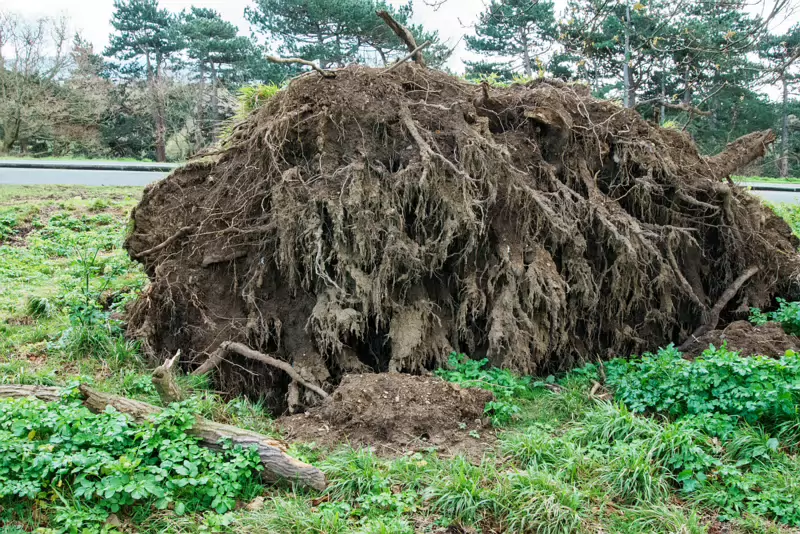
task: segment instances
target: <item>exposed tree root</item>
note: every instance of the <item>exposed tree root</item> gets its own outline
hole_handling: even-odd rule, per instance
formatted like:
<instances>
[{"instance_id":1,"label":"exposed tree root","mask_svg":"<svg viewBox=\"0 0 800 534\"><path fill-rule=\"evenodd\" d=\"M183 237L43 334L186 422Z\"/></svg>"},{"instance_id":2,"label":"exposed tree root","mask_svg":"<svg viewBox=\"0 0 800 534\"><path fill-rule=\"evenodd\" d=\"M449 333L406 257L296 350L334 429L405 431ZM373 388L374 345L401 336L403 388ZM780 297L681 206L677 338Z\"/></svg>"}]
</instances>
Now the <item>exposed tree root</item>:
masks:
<instances>
[{"instance_id":1,"label":"exposed tree root","mask_svg":"<svg viewBox=\"0 0 800 534\"><path fill-rule=\"evenodd\" d=\"M765 306L776 296L798 297L798 244L787 225L746 192L722 181L729 173L761 156L774 135L761 131L734 142L720 156L702 157L688 135L649 124L633 111L593 98L585 87L545 79L506 88L473 85L427 68L375 69L348 66L331 81L312 74L295 79L240 126L213 163L182 168L146 192L134 215L134 231L125 243L132 256L141 258L153 283L130 312L129 325L163 359L179 349L204 372L218 365L219 389L262 396L276 411L316 403L346 372L421 372L446 364L449 351L461 351L525 373L554 372L600 358L632 354L683 341L702 325L733 320L742 306ZM188 225L195 229L180 239L163 240ZM736 281L750 266L759 269L741 282ZM266 366L251 353L272 356Z\"/></svg>"},{"instance_id":2,"label":"exposed tree root","mask_svg":"<svg viewBox=\"0 0 800 534\"><path fill-rule=\"evenodd\" d=\"M759 266L751 266L743 273L728 287L708 313L704 323L696 329L686 341L679 346L679 350L684 350L698 338L708 332L715 329L719 323L720 315L731 299L733 299L740 290L743 285L759 271Z\"/></svg>"},{"instance_id":3,"label":"exposed tree root","mask_svg":"<svg viewBox=\"0 0 800 534\"><path fill-rule=\"evenodd\" d=\"M240 343L230 342L223 342L214 354L191 374L202 375L207 373L213 368L223 361L226 353L236 353L248 358L282 370L296 382L316 393L323 398L328 397L328 393L321 388L303 379L297 371L288 363L271 357L267 355L254 350Z\"/></svg>"}]
</instances>

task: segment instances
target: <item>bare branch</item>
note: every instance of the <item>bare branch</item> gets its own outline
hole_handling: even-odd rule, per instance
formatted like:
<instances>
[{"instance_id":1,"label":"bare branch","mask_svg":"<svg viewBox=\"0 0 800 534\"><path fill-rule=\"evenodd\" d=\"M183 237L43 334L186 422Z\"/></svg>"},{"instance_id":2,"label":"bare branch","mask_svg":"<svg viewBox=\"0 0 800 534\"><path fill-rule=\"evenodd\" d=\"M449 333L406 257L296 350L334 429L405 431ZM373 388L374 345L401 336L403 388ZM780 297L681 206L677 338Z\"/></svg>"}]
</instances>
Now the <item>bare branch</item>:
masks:
<instances>
[{"instance_id":1,"label":"bare branch","mask_svg":"<svg viewBox=\"0 0 800 534\"><path fill-rule=\"evenodd\" d=\"M300 58L282 58L274 56L266 56L267 60L274 63L285 64L301 64L310 67L326 78L333 78L337 75L331 71L322 69L313 62Z\"/></svg>"},{"instance_id":2,"label":"bare branch","mask_svg":"<svg viewBox=\"0 0 800 534\"><path fill-rule=\"evenodd\" d=\"M420 66L425 67L426 65L424 57L420 51L413 35L406 27L400 24L385 10L380 10L376 11L377 17L380 17L405 44L414 60Z\"/></svg>"}]
</instances>

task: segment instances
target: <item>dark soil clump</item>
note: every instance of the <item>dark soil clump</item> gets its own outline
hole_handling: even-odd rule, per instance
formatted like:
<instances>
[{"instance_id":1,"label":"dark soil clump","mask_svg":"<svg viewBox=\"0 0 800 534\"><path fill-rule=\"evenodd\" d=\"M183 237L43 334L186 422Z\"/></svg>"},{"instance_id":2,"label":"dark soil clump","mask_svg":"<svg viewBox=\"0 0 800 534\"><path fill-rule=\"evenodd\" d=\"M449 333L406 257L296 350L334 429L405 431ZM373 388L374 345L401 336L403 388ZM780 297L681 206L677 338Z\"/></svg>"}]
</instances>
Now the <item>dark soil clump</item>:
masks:
<instances>
[{"instance_id":1,"label":"dark soil clump","mask_svg":"<svg viewBox=\"0 0 800 534\"><path fill-rule=\"evenodd\" d=\"M800 338L787 334L779 323L772 322L759 326L755 326L747 321L736 321L724 328L706 333L690 345L684 353L689 357L697 357L711 345L721 347L725 342L729 350L738 351L744 356L757 355L763 355L777 358L783 356L787 350L800 351Z\"/></svg>"},{"instance_id":2,"label":"dark soil clump","mask_svg":"<svg viewBox=\"0 0 800 534\"><path fill-rule=\"evenodd\" d=\"M444 365L453 350L528 374L562 371L599 357L640 353L688 338L742 273L756 270L721 311L721 325L731 320L736 310L770 305L774 296L797 296L798 244L787 225L746 191L725 180L740 167L762 156L775 135L768 131L746 135L715 157L701 156L687 134L648 123L634 111L592 97L586 87L546 79L504 88L471 84L437 71L406 65L391 71L356 66L338 70L332 80L313 73L296 79L240 124L217 153L188 164L147 189L135 211L126 248L144 264L152 283L132 309L128 326L156 361L181 350L189 367L201 363L225 341L235 341L288 362L307 380L330 390L348 373L397 371L418 373ZM311 405L319 399L291 382L282 371L234 356L220 367L218 389L267 397L277 410Z\"/></svg>"},{"instance_id":3,"label":"dark soil clump","mask_svg":"<svg viewBox=\"0 0 800 534\"><path fill-rule=\"evenodd\" d=\"M448 453L462 453L478 457L494 443L494 435L490 425L483 415L486 403L494 399L492 393L481 389L466 389L434 377L390 373L347 375L326 402L304 413L282 418L277 421L290 439L334 446L344 442L360 446L372 446L384 453L395 454L432 448Z\"/></svg>"}]
</instances>

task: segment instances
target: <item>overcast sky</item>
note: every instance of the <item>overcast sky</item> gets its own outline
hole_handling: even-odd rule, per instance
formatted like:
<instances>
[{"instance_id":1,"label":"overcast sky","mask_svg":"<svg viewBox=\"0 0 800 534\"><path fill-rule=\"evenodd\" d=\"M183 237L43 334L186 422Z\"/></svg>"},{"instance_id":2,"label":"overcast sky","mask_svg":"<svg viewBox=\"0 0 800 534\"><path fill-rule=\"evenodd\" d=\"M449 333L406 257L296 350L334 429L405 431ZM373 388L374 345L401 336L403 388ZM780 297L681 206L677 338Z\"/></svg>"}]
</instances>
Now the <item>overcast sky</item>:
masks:
<instances>
[{"instance_id":1,"label":"overcast sky","mask_svg":"<svg viewBox=\"0 0 800 534\"><path fill-rule=\"evenodd\" d=\"M22 15L27 18L34 18L64 14L68 16L74 28L95 45L96 51L101 51L106 46L111 28L109 23L113 10L113 0L0 0L0 9L8 10ZM483 0L448 0L438 10L426 5L423 0L414 0L414 21L422 23L428 28L438 30L441 36L454 46L468 29L466 26L473 22L484 6ZM192 6L212 8L221 13L222 17L236 24L243 34L249 34L249 25L243 14L245 7L252 4L252 0L158 0L161 6L175 13ZM461 42L448 66L458 72L463 71L462 57L468 56ZM403 4L402 0L389 0L395 4Z\"/></svg>"},{"instance_id":2,"label":"overcast sky","mask_svg":"<svg viewBox=\"0 0 800 534\"><path fill-rule=\"evenodd\" d=\"M101 52L108 42L108 37L111 31L110 20L113 9L113 0L0 0L0 9L8 10L29 18L66 14L74 28L94 44L96 51ZM471 33L470 26L485 7L485 0L447 0L437 10L426 3L435 0L414 0L414 22L422 23L429 29L438 30L440 35L451 46L457 46L447 66L455 72L464 72L463 59L475 59L475 55L466 51L462 38L465 33ZM243 14L245 7L252 4L253 0L159 0L160 5L176 13L193 5L215 9L226 19L236 24L244 35L249 35L250 27ZM796 12L787 18L782 19L774 30L782 31L800 20L800 15ZM751 0L753 13L761 13L765 6L771 6L775 0ZM555 0L557 14L566 4L566 0ZM403 4L406 0L388 0L397 5ZM800 0L790 0L794 6L800 5ZM766 90L772 96L772 91Z\"/></svg>"}]
</instances>

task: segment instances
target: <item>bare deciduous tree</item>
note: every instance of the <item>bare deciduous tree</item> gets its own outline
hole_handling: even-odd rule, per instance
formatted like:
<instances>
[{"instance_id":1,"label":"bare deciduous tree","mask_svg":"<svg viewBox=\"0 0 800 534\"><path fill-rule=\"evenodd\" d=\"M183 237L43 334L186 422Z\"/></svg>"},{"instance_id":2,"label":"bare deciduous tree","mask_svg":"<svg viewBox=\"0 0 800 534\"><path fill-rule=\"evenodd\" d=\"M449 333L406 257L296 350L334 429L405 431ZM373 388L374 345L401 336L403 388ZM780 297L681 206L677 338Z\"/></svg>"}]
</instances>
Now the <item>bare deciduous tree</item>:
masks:
<instances>
[{"instance_id":1,"label":"bare deciduous tree","mask_svg":"<svg viewBox=\"0 0 800 534\"><path fill-rule=\"evenodd\" d=\"M67 113L64 102L55 95L56 81L67 70L71 60L68 50L68 26L66 18L42 18L33 21L27 20L8 12L0 12L0 130L2 137L0 151L6 153L16 146L48 129L63 115Z\"/></svg>"}]
</instances>

